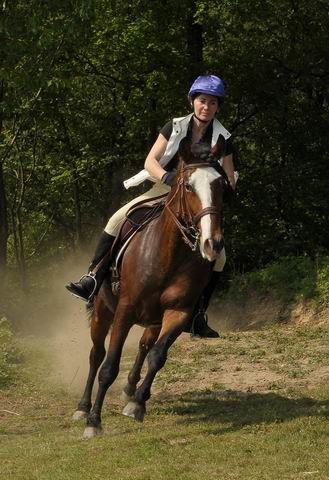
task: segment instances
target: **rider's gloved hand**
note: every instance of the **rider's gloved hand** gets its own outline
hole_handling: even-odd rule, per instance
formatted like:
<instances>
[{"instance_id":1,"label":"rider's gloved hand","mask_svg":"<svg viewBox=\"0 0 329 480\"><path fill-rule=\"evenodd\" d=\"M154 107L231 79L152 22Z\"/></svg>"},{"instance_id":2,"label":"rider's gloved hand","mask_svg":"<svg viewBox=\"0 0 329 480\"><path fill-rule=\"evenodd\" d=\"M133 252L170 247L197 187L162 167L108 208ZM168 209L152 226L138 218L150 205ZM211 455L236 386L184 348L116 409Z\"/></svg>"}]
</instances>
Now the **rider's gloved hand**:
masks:
<instances>
[{"instance_id":1,"label":"rider's gloved hand","mask_svg":"<svg viewBox=\"0 0 329 480\"><path fill-rule=\"evenodd\" d=\"M167 172L162 176L161 181L161 183L163 183L171 187L173 184L175 179L176 173L177 172Z\"/></svg>"}]
</instances>

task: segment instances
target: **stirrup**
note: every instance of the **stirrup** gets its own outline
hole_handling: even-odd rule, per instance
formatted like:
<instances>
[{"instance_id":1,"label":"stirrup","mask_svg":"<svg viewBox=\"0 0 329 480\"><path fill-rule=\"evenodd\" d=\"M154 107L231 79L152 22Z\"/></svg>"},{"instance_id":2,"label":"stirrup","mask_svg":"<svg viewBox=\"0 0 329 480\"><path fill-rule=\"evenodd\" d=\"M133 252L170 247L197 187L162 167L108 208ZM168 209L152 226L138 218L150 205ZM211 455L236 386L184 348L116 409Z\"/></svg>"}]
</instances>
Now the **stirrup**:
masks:
<instances>
[{"instance_id":1,"label":"stirrup","mask_svg":"<svg viewBox=\"0 0 329 480\"><path fill-rule=\"evenodd\" d=\"M98 284L96 276L96 274L92 272L88 272L88 274L84 274L80 279L79 281L80 283L83 278L91 277L94 281L94 286L92 291L87 300L87 303L92 303L94 295L97 290Z\"/></svg>"},{"instance_id":2,"label":"stirrup","mask_svg":"<svg viewBox=\"0 0 329 480\"><path fill-rule=\"evenodd\" d=\"M91 278L94 280L94 285L89 297L84 297L74 292L70 289L69 290L72 296L73 295L75 297L85 301L88 304L92 303L95 293L97 290L97 284L98 286L96 275L91 272L82 275L82 276L77 283L79 283L83 282L83 279L86 278L90 277Z\"/></svg>"},{"instance_id":3,"label":"stirrup","mask_svg":"<svg viewBox=\"0 0 329 480\"><path fill-rule=\"evenodd\" d=\"M75 282L70 282L67 284L65 286L70 293L75 297L80 299L88 303L92 303L94 296L97 292L99 282L96 277L93 273L89 272L89 273L82 276L79 281Z\"/></svg>"}]
</instances>

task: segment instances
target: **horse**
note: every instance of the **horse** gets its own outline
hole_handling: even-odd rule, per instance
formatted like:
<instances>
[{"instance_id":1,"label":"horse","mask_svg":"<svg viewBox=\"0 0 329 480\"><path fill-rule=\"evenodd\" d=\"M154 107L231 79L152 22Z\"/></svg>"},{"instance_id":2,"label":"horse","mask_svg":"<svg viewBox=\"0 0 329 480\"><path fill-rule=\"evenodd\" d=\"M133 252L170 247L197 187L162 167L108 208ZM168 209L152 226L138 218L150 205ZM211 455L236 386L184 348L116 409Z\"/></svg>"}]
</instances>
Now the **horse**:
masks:
<instances>
[{"instance_id":1,"label":"horse","mask_svg":"<svg viewBox=\"0 0 329 480\"><path fill-rule=\"evenodd\" d=\"M119 297L115 297L111 290L110 278L105 279L99 294L95 297L91 314L91 338L93 343L89 358L89 372L84 392L73 419L87 418L87 423L84 433L84 438L90 438L102 433L101 412L106 392L118 375L122 350L131 327L136 324L144 328L135 362L129 373L127 383L123 390L127 403L122 414L141 422L146 412L146 402L150 398L152 383L158 371L164 366L169 348L188 326L203 290L208 282L214 262L223 248L222 215L224 195L229 187L227 176L218 161L209 163L209 147L201 144L197 147L185 139L181 143L177 154L179 162L174 183L168 195L161 215L134 236L124 254L121 267L121 285ZM98 390L93 406L91 399L93 386L98 371ZM147 357L148 366L146 374L140 386L142 365ZM103 342L111 329L107 356Z\"/></svg>"}]
</instances>

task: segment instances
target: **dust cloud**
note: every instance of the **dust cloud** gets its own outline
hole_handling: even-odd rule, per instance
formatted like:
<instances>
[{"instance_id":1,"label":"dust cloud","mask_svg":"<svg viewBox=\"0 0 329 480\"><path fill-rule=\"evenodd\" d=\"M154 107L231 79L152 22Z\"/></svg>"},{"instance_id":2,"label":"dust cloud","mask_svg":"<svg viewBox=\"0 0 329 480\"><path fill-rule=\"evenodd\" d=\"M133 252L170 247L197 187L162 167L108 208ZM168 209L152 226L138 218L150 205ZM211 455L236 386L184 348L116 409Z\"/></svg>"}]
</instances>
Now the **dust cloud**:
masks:
<instances>
[{"instance_id":1,"label":"dust cloud","mask_svg":"<svg viewBox=\"0 0 329 480\"><path fill-rule=\"evenodd\" d=\"M73 392L82 393L87 378L89 365L89 353L92 346L92 342L90 338L90 332L83 302L69 295L67 303L72 303L68 306L66 315L60 319L57 329L53 329L49 338L49 342L51 349L52 365L52 380L66 386ZM137 351L139 339L143 331L138 327L134 327L131 331L126 342L121 362L122 366L120 375L115 384L115 391L120 390L126 378L127 371L132 365ZM105 341L105 347L107 348L109 337Z\"/></svg>"},{"instance_id":2,"label":"dust cloud","mask_svg":"<svg viewBox=\"0 0 329 480\"><path fill-rule=\"evenodd\" d=\"M88 263L88 258L75 257L71 256L32 272L33 287L28 295L13 309L13 318L18 330L27 341L30 337L43 349L47 349L50 360L50 370L49 380L68 388L71 393L81 394L84 388L87 377L89 365L89 353L92 346L87 315L84 302L72 296L64 287L67 282L77 280L86 270ZM268 314L273 314L273 305L269 305L252 309L253 314L258 311L257 319L254 315L247 314L246 308L223 303L215 299L209 310L209 323L212 327L221 332L239 329L253 328L258 323L271 321ZM122 359L119 377L111 389L112 393L116 392L125 381L127 372L132 365L137 351L139 339L142 333L142 329L136 326L131 331L126 342ZM179 341L189 341L189 335L185 333ZM107 348L109 338L105 342Z\"/></svg>"},{"instance_id":3,"label":"dust cloud","mask_svg":"<svg viewBox=\"0 0 329 480\"><path fill-rule=\"evenodd\" d=\"M35 284L30 293L12 309L12 319L21 337L27 342L31 340L49 353L50 365L50 370L49 380L68 388L71 393L82 393L87 377L89 365L89 353L92 346L90 335L89 323L84 302L71 295L65 288L65 283L78 280L85 271L88 264L88 258L78 259L72 257L32 273ZM116 390L121 387L126 377L126 373L132 365L137 351L139 340L142 334L142 329L136 326L131 331L126 342L123 354L120 377L116 383ZM105 341L105 347L107 348L109 337Z\"/></svg>"}]
</instances>

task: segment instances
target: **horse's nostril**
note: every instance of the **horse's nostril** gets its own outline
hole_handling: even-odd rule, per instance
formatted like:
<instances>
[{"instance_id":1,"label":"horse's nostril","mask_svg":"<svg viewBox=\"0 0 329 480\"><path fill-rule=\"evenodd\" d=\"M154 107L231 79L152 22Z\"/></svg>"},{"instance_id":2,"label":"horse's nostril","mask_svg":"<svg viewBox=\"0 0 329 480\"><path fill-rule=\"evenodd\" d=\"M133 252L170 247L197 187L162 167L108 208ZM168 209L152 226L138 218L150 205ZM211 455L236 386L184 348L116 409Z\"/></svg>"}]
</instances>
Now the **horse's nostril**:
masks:
<instances>
[{"instance_id":1,"label":"horse's nostril","mask_svg":"<svg viewBox=\"0 0 329 480\"><path fill-rule=\"evenodd\" d=\"M222 237L220 240L216 241L214 241L214 250L218 253L222 252L221 251L224 247L224 240Z\"/></svg>"},{"instance_id":2,"label":"horse's nostril","mask_svg":"<svg viewBox=\"0 0 329 480\"><path fill-rule=\"evenodd\" d=\"M203 249L208 259L211 258L211 261L215 259L220 253L224 247L224 240L222 237L220 240L216 240L209 238L204 242L203 247Z\"/></svg>"}]
</instances>

